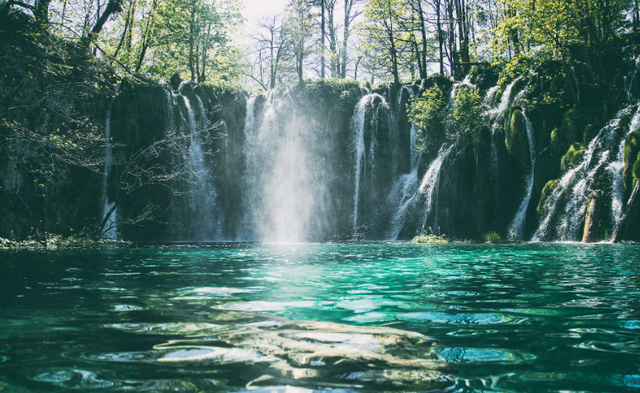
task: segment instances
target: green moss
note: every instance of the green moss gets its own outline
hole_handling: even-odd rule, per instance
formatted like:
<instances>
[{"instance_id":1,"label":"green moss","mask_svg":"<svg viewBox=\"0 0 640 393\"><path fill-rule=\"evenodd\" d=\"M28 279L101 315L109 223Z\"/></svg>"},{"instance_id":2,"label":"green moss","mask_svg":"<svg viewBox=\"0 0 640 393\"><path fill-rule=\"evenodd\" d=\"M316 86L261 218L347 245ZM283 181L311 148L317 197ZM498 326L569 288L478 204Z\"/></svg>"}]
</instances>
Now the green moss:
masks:
<instances>
[{"instance_id":1,"label":"green moss","mask_svg":"<svg viewBox=\"0 0 640 393\"><path fill-rule=\"evenodd\" d=\"M572 144L565 155L561 158L561 168L562 172L568 171L576 167L581 161L585 151L584 145L578 142Z\"/></svg>"},{"instance_id":2,"label":"green moss","mask_svg":"<svg viewBox=\"0 0 640 393\"><path fill-rule=\"evenodd\" d=\"M595 124L588 124L585 128L583 134L583 142L585 145L589 143L597 134L600 128L599 125Z\"/></svg>"},{"instance_id":3,"label":"green moss","mask_svg":"<svg viewBox=\"0 0 640 393\"><path fill-rule=\"evenodd\" d=\"M636 182L640 179L640 151L636 157L636 161L633 167L633 183L631 188L632 190L635 186Z\"/></svg>"},{"instance_id":4,"label":"green moss","mask_svg":"<svg viewBox=\"0 0 640 393\"><path fill-rule=\"evenodd\" d=\"M582 141L586 144L596 135L599 129L598 120L594 114L586 113L578 106L568 110L563 113L561 125L552 131L551 140L552 148L559 154L566 152L569 147L575 142Z\"/></svg>"},{"instance_id":5,"label":"green moss","mask_svg":"<svg viewBox=\"0 0 640 393\"><path fill-rule=\"evenodd\" d=\"M540 216L544 215L545 211L545 208L547 201L552 194L558 183L559 183L560 179L555 179L557 180L552 180L548 182L543 189L541 195L539 202L537 206L537 211Z\"/></svg>"},{"instance_id":6,"label":"green moss","mask_svg":"<svg viewBox=\"0 0 640 393\"><path fill-rule=\"evenodd\" d=\"M624 149L624 167L623 178L625 197L625 201L629 197L637 180L640 176L640 131L634 131L627 136Z\"/></svg>"},{"instance_id":7,"label":"green moss","mask_svg":"<svg viewBox=\"0 0 640 393\"><path fill-rule=\"evenodd\" d=\"M514 156L519 164L522 168L526 167L529 163L528 139L527 134L525 120L523 113L519 108L513 109L513 111L509 122L505 128L505 145L510 155Z\"/></svg>"}]
</instances>

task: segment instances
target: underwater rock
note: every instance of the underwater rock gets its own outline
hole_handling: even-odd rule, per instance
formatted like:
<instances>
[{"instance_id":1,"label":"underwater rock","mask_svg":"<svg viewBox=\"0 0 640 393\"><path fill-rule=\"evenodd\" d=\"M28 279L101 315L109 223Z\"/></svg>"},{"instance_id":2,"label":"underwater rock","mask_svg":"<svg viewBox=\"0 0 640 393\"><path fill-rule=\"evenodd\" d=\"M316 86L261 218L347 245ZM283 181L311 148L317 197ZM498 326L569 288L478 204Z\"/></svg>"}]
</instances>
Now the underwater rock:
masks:
<instances>
[{"instance_id":1,"label":"underwater rock","mask_svg":"<svg viewBox=\"0 0 640 393\"><path fill-rule=\"evenodd\" d=\"M158 335L172 335L175 339L156 345L153 350L133 353L113 353L95 356L100 361L159 362L180 367L208 365L242 366L244 371L240 377L247 386L312 385L321 379L323 386L362 387L390 390L403 390L410 389L429 390L444 389L453 386L454 382L444 371L446 364L433 350L436 341L419 333L396 329L386 326L352 326L338 323L314 321L295 321L266 313L250 312L224 311L212 314L212 323L166 324L152 325L120 324L108 326L128 333Z\"/></svg>"}]
</instances>

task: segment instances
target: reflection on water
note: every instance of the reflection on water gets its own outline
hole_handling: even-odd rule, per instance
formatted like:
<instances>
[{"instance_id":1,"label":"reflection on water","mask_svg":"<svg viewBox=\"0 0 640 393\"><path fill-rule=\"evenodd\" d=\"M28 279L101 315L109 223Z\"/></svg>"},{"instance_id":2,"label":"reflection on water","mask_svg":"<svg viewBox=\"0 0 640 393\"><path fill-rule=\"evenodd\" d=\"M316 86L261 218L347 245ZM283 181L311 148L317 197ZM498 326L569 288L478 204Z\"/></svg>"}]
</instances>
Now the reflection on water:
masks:
<instances>
[{"instance_id":1,"label":"reflection on water","mask_svg":"<svg viewBox=\"0 0 640 393\"><path fill-rule=\"evenodd\" d=\"M0 294L0 391L34 392L53 391L136 391L159 392L246 391L259 392L367 391L536 392L540 391L595 392L635 391L640 385L640 248L604 245L423 246L402 244L315 244L275 245L227 244L190 247L42 252L0 252L1 283Z\"/></svg>"}]
</instances>

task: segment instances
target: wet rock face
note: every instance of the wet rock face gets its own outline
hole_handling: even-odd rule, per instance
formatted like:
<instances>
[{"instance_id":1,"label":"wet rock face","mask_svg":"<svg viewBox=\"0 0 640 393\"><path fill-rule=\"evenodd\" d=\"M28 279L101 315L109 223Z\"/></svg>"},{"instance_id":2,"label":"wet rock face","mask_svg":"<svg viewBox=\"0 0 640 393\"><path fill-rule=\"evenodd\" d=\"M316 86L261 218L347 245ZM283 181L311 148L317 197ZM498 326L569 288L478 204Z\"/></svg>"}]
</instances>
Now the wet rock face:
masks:
<instances>
[{"instance_id":1,"label":"wet rock face","mask_svg":"<svg viewBox=\"0 0 640 393\"><path fill-rule=\"evenodd\" d=\"M618 224L612 239L615 242L625 241L626 240L640 242L640 225L637 224L640 222L640 181L637 181L626 208Z\"/></svg>"},{"instance_id":2,"label":"wet rock face","mask_svg":"<svg viewBox=\"0 0 640 393\"><path fill-rule=\"evenodd\" d=\"M587 204L586 215L582 240L582 242L587 243L595 242L604 239L605 234L601 230L600 224L601 216L603 213L603 203L602 199L605 193L600 190L595 190L590 196Z\"/></svg>"}]
</instances>

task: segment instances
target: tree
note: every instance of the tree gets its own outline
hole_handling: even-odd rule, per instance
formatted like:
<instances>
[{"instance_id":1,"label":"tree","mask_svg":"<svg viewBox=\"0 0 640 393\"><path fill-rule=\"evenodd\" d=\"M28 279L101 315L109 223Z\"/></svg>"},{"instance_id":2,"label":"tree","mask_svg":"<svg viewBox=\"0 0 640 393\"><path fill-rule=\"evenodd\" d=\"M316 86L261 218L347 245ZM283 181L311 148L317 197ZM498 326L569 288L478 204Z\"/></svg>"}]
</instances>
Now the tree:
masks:
<instances>
[{"instance_id":1,"label":"tree","mask_svg":"<svg viewBox=\"0 0 640 393\"><path fill-rule=\"evenodd\" d=\"M365 7L365 22L363 26L366 44L365 46L378 52L381 56L376 60L380 66L387 70L391 73L393 81L396 85L400 84L399 58L401 55L400 47L401 43L400 37L401 33L399 24L401 19L406 13L406 3L399 0L369 0Z\"/></svg>"},{"instance_id":2,"label":"tree","mask_svg":"<svg viewBox=\"0 0 640 393\"><path fill-rule=\"evenodd\" d=\"M447 139L446 129L447 107L447 100L444 94L439 87L435 86L425 91L421 97L410 106L408 115L411 122L419 127L419 132L416 139L418 149L425 151L433 149L437 150Z\"/></svg>"},{"instance_id":3,"label":"tree","mask_svg":"<svg viewBox=\"0 0 640 393\"><path fill-rule=\"evenodd\" d=\"M153 52L154 62L147 68L162 77L167 78L176 71L181 72L186 71L193 80L203 82L209 79L212 74L216 74L217 79L229 80L236 77L237 51L230 45L231 37L242 18L238 10L239 6L237 0L168 0L160 2L157 7L157 20L154 27L148 31L154 35L150 39L149 47Z\"/></svg>"},{"instance_id":4,"label":"tree","mask_svg":"<svg viewBox=\"0 0 640 393\"><path fill-rule=\"evenodd\" d=\"M265 16L258 21L258 29L252 36L257 54L258 76L251 75L251 77L261 85L266 90L275 88L279 77L282 64L286 59L290 50L290 41L285 33L284 26L284 16L281 14L276 14L269 16ZM267 63L268 75L268 81L264 80L263 63Z\"/></svg>"},{"instance_id":5,"label":"tree","mask_svg":"<svg viewBox=\"0 0 640 393\"><path fill-rule=\"evenodd\" d=\"M286 31L291 41L296 73L299 81L304 80L304 67L306 58L311 52L310 40L311 40L313 28L313 19L311 13L311 7L307 0L291 0L288 7L288 17L286 27Z\"/></svg>"}]
</instances>

